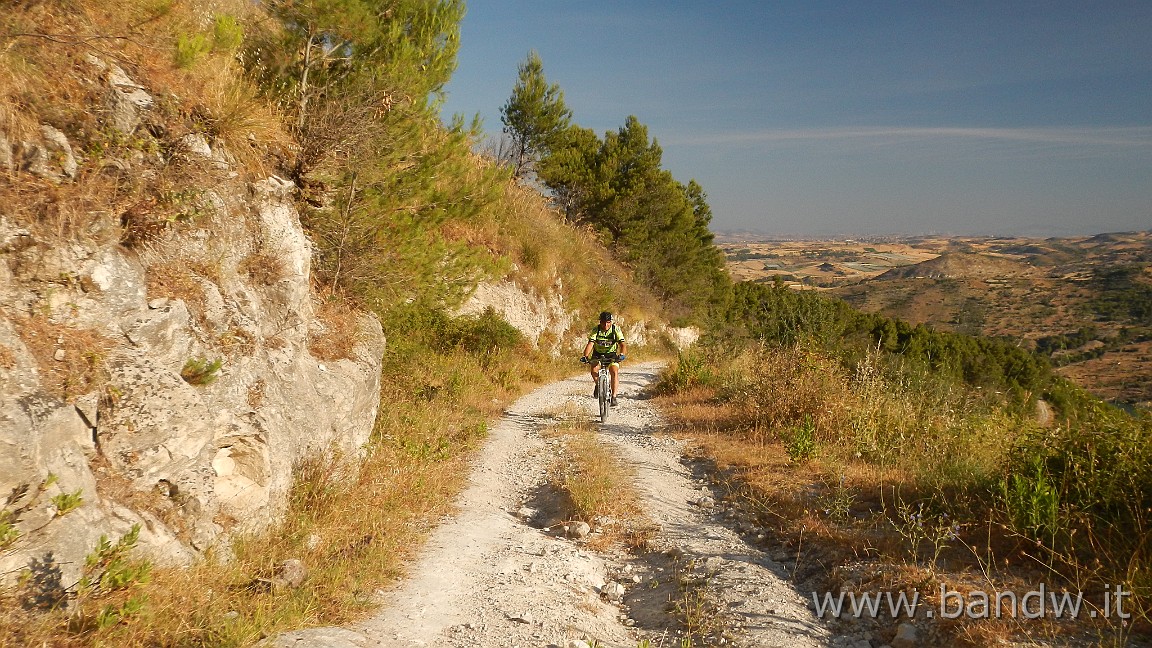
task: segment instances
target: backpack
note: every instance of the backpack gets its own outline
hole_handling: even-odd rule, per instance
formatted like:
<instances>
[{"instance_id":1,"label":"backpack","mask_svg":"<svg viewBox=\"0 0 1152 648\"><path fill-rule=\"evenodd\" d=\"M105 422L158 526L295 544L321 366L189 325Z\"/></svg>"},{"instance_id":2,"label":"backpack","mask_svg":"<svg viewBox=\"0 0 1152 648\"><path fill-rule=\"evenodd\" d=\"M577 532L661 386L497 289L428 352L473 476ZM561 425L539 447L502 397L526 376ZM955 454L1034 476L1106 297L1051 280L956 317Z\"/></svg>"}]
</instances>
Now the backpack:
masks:
<instances>
[{"instance_id":1,"label":"backpack","mask_svg":"<svg viewBox=\"0 0 1152 648\"><path fill-rule=\"evenodd\" d=\"M620 342L624 341L624 337L617 324L613 323L612 327L607 331L603 331L598 325L594 330L588 339L593 342L593 353L611 353L615 351L617 346Z\"/></svg>"}]
</instances>

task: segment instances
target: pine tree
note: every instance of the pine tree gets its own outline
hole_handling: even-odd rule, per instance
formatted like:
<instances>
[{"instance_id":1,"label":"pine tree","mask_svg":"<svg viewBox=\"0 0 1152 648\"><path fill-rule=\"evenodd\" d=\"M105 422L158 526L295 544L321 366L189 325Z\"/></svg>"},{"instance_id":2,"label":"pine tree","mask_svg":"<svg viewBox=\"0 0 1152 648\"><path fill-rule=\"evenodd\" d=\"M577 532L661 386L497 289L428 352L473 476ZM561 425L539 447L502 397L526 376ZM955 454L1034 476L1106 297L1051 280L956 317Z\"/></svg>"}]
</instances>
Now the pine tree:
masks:
<instances>
[{"instance_id":1,"label":"pine tree","mask_svg":"<svg viewBox=\"0 0 1152 648\"><path fill-rule=\"evenodd\" d=\"M530 51L526 60L519 68L519 77L511 96L501 109L504 132L512 139L511 160L514 178L523 178L533 171L534 165L540 158L549 154L560 142L569 128L571 113L564 103L563 94L557 84L549 85L544 75L542 62L536 51Z\"/></svg>"}]
</instances>

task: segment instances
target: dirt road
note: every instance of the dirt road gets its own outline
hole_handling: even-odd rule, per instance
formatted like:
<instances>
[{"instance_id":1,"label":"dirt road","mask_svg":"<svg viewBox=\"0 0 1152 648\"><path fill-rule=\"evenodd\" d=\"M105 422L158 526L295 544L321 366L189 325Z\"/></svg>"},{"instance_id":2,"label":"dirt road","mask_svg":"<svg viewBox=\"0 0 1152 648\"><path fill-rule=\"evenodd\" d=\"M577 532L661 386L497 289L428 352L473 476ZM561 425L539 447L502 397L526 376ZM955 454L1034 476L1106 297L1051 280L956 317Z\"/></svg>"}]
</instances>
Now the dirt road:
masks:
<instances>
[{"instance_id":1,"label":"dirt road","mask_svg":"<svg viewBox=\"0 0 1152 648\"><path fill-rule=\"evenodd\" d=\"M788 581L786 571L726 526L706 484L682 460L682 449L676 440L653 435L661 420L642 390L656 378L657 364L626 366L621 376L621 401L608 424L599 426L599 437L634 467L647 514L659 528L644 555L594 552L552 520L543 494L549 468L559 451L558 442L540 434L562 412L592 419L594 404L587 375L544 386L516 401L492 430L474 466L471 483L458 502L457 513L441 522L408 576L383 597L380 614L352 627L311 629L278 636L271 643L278 648L344 648L436 646L467 647L521 646L575 648L587 645L635 648L645 638L654 646L680 646L685 619L697 625L697 636L708 635L707 643L743 646L828 646L828 633Z\"/></svg>"}]
</instances>

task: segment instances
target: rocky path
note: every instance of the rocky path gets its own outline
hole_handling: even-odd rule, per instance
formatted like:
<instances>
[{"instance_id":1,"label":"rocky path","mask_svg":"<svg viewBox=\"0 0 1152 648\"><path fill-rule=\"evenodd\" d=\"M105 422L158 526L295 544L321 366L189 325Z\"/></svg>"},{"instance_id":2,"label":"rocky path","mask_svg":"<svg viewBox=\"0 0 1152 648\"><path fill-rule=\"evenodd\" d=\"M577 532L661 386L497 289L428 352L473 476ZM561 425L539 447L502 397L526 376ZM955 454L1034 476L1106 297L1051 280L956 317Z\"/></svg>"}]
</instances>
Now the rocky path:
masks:
<instances>
[{"instance_id":1,"label":"rocky path","mask_svg":"<svg viewBox=\"0 0 1152 648\"><path fill-rule=\"evenodd\" d=\"M385 596L380 614L353 627L312 629L280 635L270 642L278 648L345 648L439 646L463 647L550 646L573 648L587 645L634 648L645 638L654 646L681 646L677 633L686 619L711 643L742 646L824 646L829 635L788 581L785 570L724 525L706 487L681 460L681 447L673 440L652 436L660 418L641 392L655 377L658 365L642 364L623 368L620 403L608 425L600 426L600 437L634 467L647 514L659 528L643 555L597 553L564 533L562 526L550 521L542 493L559 446L539 433L560 411L593 413L589 378L582 376L553 383L519 399L492 429L454 516L443 520L407 577Z\"/></svg>"}]
</instances>

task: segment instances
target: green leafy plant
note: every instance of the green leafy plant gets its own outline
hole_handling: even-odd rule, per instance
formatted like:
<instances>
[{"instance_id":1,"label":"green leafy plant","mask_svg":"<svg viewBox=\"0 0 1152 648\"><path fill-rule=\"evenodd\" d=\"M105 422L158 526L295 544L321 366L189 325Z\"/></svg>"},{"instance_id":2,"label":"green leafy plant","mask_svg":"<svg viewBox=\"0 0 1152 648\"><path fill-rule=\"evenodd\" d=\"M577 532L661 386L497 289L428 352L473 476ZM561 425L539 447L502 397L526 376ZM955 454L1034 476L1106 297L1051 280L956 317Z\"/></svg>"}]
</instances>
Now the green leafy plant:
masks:
<instances>
[{"instance_id":1,"label":"green leafy plant","mask_svg":"<svg viewBox=\"0 0 1152 648\"><path fill-rule=\"evenodd\" d=\"M58 516L62 516L79 507L83 502L82 489L78 489L72 493L61 493L51 498L51 501L55 507Z\"/></svg>"},{"instance_id":2,"label":"green leafy plant","mask_svg":"<svg viewBox=\"0 0 1152 648\"><path fill-rule=\"evenodd\" d=\"M14 516L8 510L0 511L0 550L5 549L13 544L19 538L20 533L15 524Z\"/></svg>"},{"instance_id":3,"label":"green leafy plant","mask_svg":"<svg viewBox=\"0 0 1152 648\"><path fill-rule=\"evenodd\" d=\"M213 361L209 361L205 358L192 358L185 363L181 371L181 377L188 383L193 385L202 386L212 384L219 377L218 372L222 366L222 359L217 359Z\"/></svg>"},{"instance_id":4,"label":"green leafy plant","mask_svg":"<svg viewBox=\"0 0 1152 648\"><path fill-rule=\"evenodd\" d=\"M77 587L81 595L120 590L138 584L148 583L152 565L147 561L129 559L128 554L136 545L139 539L140 525L135 523L130 530L113 544L105 534L101 536L94 550L86 556L82 576Z\"/></svg>"},{"instance_id":5,"label":"green leafy plant","mask_svg":"<svg viewBox=\"0 0 1152 648\"><path fill-rule=\"evenodd\" d=\"M140 525L136 524L114 544L105 534L101 536L94 550L86 556L81 578L76 587L76 598L82 618L84 604L111 593L128 590L149 583L152 565L149 561L130 559L129 554L139 540ZM99 628L106 628L138 613L144 608L145 596L140 592L121 603L117 602L105 604L89 621Z\"/></svg>"},{"instance_id":6,"label":"green leafy plant","mask_svg":"<svg viewBox=\"0 0 1152 648\"><path fill-rule=\"evenodd\" d=\"M213 50L231 52L239 48L244 39L244 30L235 17L230 15L219 15L215 17L213 29Z\"/></svg>"},{"instance_id":7,"label":"green leafy plant","mask_svg":"<svg viewBox=\"0 0 1152 648\"><path fill-rule=\"evenodd\" d=\"M101 629L107 628L117 624L141 612L147 599L145 595L141 593L130 598L121 605L108 604L97 615L95 621L97 626Z\"/></svg>"},{"instance_id":8,"label":"green leafy plant","mask_svg":"<svg viewBox=\"0 0 1152 648\"><path fill-rule=\"evenodd\" d=\"M1059 518L1060 502L1059 492L1049 478L1042 462L1034 459L1032 474L1014 474L1004 480L1002 486L1005 505L1016 530L1034 539L1053 538L1060 528Z\"/></svg>"},{"instance_id":9,"label":"green leafy plant","mask_svg":"<svg viewBox=\"0 0 1152 648\"><path fill-rule=\"evenodd\" d=\"M810 415L806 415L802 424L793 428L785 444L785 449L792 462L801 462L809 460L816 456L817 450L815 435L815 426Z\"/></svg>"},{"instance_id":10,"label":"green leafy plant","mask_svg":"<svg viewBox=\"0 0 1152 648\"><path fill-rule=\"evenodd\" d=\"M182 34L177 37L174 56L174 61L177 67L184 69L190 68L202 57L212 49L212 45L205 34Z\"/></svg>"}]
</instances>

